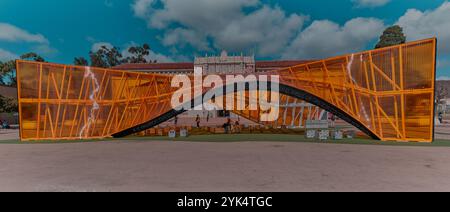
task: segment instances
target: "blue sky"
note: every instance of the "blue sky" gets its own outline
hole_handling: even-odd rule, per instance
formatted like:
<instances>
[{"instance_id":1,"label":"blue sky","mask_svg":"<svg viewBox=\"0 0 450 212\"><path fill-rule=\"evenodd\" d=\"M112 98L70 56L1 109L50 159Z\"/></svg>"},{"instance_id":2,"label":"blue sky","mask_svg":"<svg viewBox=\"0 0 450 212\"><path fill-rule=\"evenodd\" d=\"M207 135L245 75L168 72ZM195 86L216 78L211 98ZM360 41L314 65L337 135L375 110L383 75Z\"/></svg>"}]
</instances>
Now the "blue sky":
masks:
<instances>
[{"instance_id":1,"label":"blue sky","mask_svg":"<svg viewBox=\"0 0 450 212\"><path fill-rule=\"evenodd\" d=\"M439 58L438 77L450 77L450 2L443 0L280 0L91 0L42 0L38 1L20 0L0 0L0 60L12 59L25 52L36 51L52 62L61 63L72 63L74 57L81 56L87 57L88 52L101 44L119 46L123 51L133 44L149 43L152 48L152 58L161 61L190 61L195 55L218 54L223 49L236 53L255 54L257 59L304 59L325 57L372 48L382 31L386 26L398 23L404 27L409 40L413 40L438 35L439 43Z\"/></svg>"}]
</instances>

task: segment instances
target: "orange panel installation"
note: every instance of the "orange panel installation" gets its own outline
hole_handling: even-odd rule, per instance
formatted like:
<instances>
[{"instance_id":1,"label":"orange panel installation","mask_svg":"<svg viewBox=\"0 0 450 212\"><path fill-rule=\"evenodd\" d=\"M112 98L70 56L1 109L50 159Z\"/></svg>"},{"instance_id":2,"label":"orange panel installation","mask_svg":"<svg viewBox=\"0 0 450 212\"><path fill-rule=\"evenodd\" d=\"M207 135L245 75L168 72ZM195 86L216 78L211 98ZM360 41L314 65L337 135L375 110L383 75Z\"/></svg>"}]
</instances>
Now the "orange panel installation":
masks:
<instances>
[{"instance_id":1,"label":"orange panel installation","mask_svg":"<svg viewBox=\"0 0 450 212\"><path fill-rule=\"evenodd\" d=\"M436 54L436 39L428 39L395 46L308 62L273 71L259 72L255 77L260 87L245 87L245 103L259 100L248 94L255 90L261 90L261 75L269 76L269 83L278 85L280 102L286 102L290 105L305 102L317 106L322 110L330 112L357 128L372 138L384 141L399 141L432 142L434 131L434 110ZM125 69L106 69L35 62L18 60L17 64L20 128L20 137L22 141L35 140L64 140L121 137L134 134L156 126L181 114L188 109L175 110L172 103L173 95L180 89L172 86L175 75L169 75L135 72ZM268 125L287 123L302 124L303 119L299 117L294 109L280 109L277 120L261 120L262 112L248 107L239 110L234 105L231 110L249 119ZM201 88L200 94L193 91L197 89L193 86L189 92L192 100L206 95L209 89ZM224 96L214 96L215 101L221 97L225 103L228 99ZM195 85L195 76L190 75L188 79ZM309 112L321 113L311 108ZM195 100L189 106L196 107ZM272 82L275 75L278 80Z\"/></svg>"}]
</instances>

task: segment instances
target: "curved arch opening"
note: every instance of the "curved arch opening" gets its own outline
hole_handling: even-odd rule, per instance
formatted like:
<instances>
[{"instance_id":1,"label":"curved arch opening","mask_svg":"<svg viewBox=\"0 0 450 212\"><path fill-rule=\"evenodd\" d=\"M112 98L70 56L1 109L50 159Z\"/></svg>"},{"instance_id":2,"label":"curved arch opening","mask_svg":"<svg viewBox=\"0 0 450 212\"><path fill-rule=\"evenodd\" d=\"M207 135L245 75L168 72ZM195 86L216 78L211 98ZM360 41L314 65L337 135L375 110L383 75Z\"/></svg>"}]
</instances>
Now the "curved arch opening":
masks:
<instances>
[{"instance_id":1,"label":"curved arch opening","mask_svg":"<svg viewBox=\"0 0 450 212\"><path fill-rule=\"evenodd\" d=\"M290 86L280 83L279 86L279 93L302 100L317 106L335 115L353 126L357 128L367 135L376 140L381 140L379 136L374 133L362 123L356 119L349 115L341 109L317 96L303 90ZM149 121L114 134L112 136L115 138L119 138L124 137L141 132L159 125L187 111L188 110L183 109L179 110L172 109L167 112ZM194 108L197 106L194 102L204 102L202 101L193 101L199 98L203 98L205 94L200 97L193 98L190 102L190 109ZM227 94L226 86L217 89L223 89L223 95ZM248 92L249 88L250 87L246 86L245 88ZM237 92L236 88L233 92Z\"/></svg>"}]
</instances>

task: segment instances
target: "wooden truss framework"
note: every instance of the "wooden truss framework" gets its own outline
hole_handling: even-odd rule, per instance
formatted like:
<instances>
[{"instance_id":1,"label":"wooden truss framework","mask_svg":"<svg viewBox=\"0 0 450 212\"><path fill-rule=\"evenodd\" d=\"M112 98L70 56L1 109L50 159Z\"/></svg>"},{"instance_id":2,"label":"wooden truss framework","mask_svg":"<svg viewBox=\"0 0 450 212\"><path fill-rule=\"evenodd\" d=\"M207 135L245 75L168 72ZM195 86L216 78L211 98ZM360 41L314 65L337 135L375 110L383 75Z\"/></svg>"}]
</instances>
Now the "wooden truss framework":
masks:
<instances>
[{"instance_id":1,"label":"wooden truss framework","mask_svg":"<svg viewBox=\"0 0 450 212\"><path fill-rule=\"evenodd\" d=\"M279 75L281 85L295 91L300 91L308 96L290 96L292 100L299 98L313 102L321 102L330 107L325 109L335 111L375 137L385 141L406 141L429 142L433 141L434 121L434 103L436 55L436 39L428 39L396 46L347 55L317 61L267 73L269 75ZM62 65L18 60L17 67L20 125L20 135L22 140L47 140L104 138L158 118L172 109L170 102L173 94L177 89L170 86L173 76L131 72L118 70ZM259 120L261 111L248 111L235 111L253 120ZM298 119L296 112L289 112L281 111L284 122Z\"/></svg>"}]
</instances>

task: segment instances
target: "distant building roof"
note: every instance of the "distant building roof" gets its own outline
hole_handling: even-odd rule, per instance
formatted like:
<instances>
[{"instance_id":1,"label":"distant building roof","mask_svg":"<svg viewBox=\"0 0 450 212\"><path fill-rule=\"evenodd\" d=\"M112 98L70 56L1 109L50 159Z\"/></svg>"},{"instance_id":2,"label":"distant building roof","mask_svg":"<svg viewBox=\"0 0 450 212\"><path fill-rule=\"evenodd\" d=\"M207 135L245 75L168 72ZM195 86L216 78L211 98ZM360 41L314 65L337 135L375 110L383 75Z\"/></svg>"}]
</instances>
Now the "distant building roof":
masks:
<instances>
[{"instance_id":1,"label":"distant building roof","mask_svg":"<svg viewBox=\"0 0 450 212\"><path fill-rule=\"evenodd\" d=\"M115 68L113 69L130 70L179 70L190 69L194 69L194 63L186 62L181 62L179 63L161 63L141 64L123 64L112 68Z\"/></svg>"},{"instance_id":2,"label":"distant building roof","mask_svg":"<svg viewBox=\"0 0 450 212\"><path fill-rule=\"evenodd\" d=\"M128 70L132 71L134 70L138 70L145 71L143 70L154 71L171 71L194 70L194 63L190 62L180 62L178 63L162 63L140 64L124 64L114 67L114 69L124 70ZM256 61L256 69L265 69L284 68L311 62L310 60L287 60L285 61Z\"/></svg>"},{"instance_id":3,"label":"distant building roof","mask_svg":"<svg viewBox=\"0 0 450 212\"><path fill-rule=\"evenodd\" d=\"M257 61L256 63L256 67L259 68L283 68L290 67L307 63L312 62L311 60L287 60L283 61Z\"/></svg>"}]
</instances>

